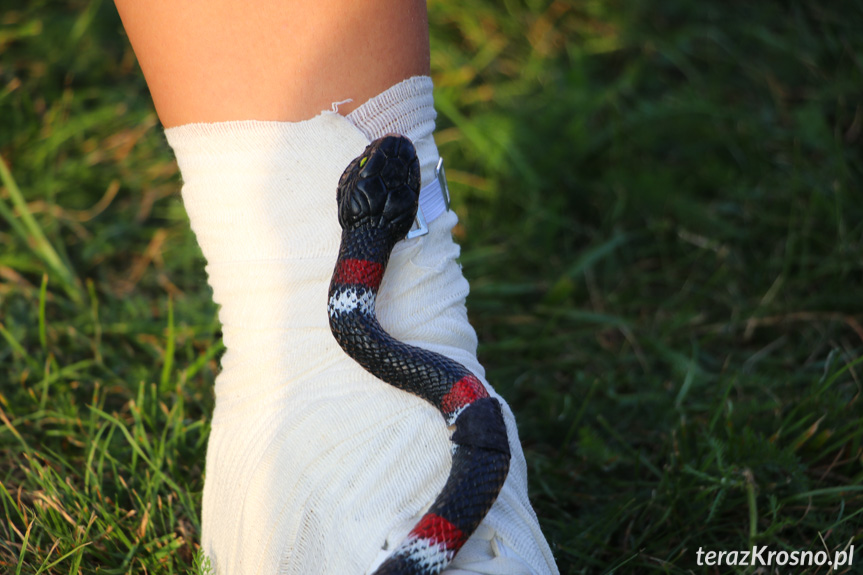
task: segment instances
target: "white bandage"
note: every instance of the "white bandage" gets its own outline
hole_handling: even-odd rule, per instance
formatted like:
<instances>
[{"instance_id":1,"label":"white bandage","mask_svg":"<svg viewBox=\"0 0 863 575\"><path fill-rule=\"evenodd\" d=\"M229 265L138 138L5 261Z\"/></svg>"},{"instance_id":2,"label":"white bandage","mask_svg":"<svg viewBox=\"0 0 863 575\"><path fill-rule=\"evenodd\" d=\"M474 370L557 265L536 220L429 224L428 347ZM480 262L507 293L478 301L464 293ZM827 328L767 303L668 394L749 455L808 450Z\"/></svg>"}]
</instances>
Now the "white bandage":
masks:
<instances>
[{"instance_id":1,"label":"white bandage","mask_svg":"<svg viewBox=\"0 0 863 575\"><path fill-rule=\"evenodd\" d=\"M450 435L438 410L419 398L385 384L368 374L339 348L329 331L327 290L341 240L334 193L342 171L364 148L375 131L362 123L363 131L337 113L327 112L303 123L239 122L187 125L165 131L182 171L184 203L207 262L208 277L219 312L226 349L215 387L216 403L207 455L203 508L202 546L219 575L321 574L348 575L366 573L400 542L442 488L450 469ZM469 289L456 261L459 251L449 235L457 217L449 211L433 223L427 236L401 242L394 250L376 302L380 323L396 338L452 357L482 378L484 372L476 360L476 336L467 321L464 299ZM557 573L553 559L527 499L525 465L511 411L503 405L513 455L510 474L500 496L482 526L454 560L453 573ZM373 109L379 100L354 115L378 118L384 130L404 133L418 144L425 185L438 157L431 134L435 117L418 123L403 119L394 126ZM422 93L424 114L430 105L430 80L421 78L398 85L377 98L399 100L398 87Z\"/></svg>"}]
</instances>

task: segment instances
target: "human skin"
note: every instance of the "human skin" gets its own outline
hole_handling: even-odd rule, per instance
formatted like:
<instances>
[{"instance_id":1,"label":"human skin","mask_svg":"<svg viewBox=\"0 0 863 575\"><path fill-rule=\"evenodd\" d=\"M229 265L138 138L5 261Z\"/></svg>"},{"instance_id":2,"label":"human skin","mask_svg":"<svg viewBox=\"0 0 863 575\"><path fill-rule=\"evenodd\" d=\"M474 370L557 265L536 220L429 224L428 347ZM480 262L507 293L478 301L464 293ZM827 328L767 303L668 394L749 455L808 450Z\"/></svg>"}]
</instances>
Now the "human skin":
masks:
<instances>
[{"instance_id":1,"label":"human skin","mask_svg":"<svg viewBox=\"0 0 863 575\"><path fill-rule=\"evenodd\" d=\"M429 74L429 38L425 0L263 0L251 3L238 0L116 0L116 6L146 79L161 122L167 128L198 122L208 123L241 120L298 121L310 118L340 101L353 100L337 107L343 115L405 78Z\"/></svg>"}]
</instances>

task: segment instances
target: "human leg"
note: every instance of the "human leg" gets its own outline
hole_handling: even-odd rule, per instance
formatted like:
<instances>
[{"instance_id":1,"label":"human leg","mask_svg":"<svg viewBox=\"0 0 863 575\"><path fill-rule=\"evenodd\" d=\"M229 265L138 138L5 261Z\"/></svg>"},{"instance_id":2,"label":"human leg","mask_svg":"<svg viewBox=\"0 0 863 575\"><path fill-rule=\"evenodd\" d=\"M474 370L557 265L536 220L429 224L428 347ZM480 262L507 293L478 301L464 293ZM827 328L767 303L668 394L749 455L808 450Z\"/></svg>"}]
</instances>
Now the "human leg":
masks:
<instances>
[{"instance_id":1,"label":"human leg","mask_svg":"<svg viewBox=\"0 0 863 575\"><path fill-rule=\"evenodd\" d=\"M184 181L183 195L193 228L204 252L227 348L216 385L216 407L208 453L204 500L202 545L216 563L217 573L363 573L382 559L399 542L440 489L448 472L449 436L437 412L416 398L385 386L364 372L338 349L326 326L326 289L335 261L339 235L334 196L339 174L368 141L391 130L405 134L418 145L424 184L429 183L438 154L433 141L434 117L429 78L374 81L397 84L347 116L315 113L346 97L363 98L363 79L355 87L349 80L306 116L307 102L280 108L276 100L285 83L273 82L267 98L220 102L172 107L173 98L183 101L182 74L162 76L141 59L165 123L176 126L166 133L177 154ZM475 356L476 340L463 307L468 288L456 261L458 249L449 235L456 218L450 211L430 226L430 235L403 243L394 253L378 300L382 324L397 338L446 354L482 375ZM511 476L485 523L457 557L454 567L464 572L506 573L555 572L553 561L526 498L524 462L510 410L504 409L514 455ZM211 85L202 80L198 91L218 94L221 76ZM315 98L287 88L287 98ZM308 121L230 121L243 119L294 120L312 116Z\"/></svg>"},{"instance_id":2,"label":"human leg","mask_svg":"<svg viewBox=\"0 0 863 575\"><path fill-rule=\"evenodd\" d=\"M162 123L166 128L190 123L241 120L297 121L308 119L335 102L353 99L339 109L344 114L399 81L429 72L429 44L425 0L307 0L244 2L233 0L184 1L160 0L116 0L116 5L144 73Z\"/></svg>"}]
</instances>

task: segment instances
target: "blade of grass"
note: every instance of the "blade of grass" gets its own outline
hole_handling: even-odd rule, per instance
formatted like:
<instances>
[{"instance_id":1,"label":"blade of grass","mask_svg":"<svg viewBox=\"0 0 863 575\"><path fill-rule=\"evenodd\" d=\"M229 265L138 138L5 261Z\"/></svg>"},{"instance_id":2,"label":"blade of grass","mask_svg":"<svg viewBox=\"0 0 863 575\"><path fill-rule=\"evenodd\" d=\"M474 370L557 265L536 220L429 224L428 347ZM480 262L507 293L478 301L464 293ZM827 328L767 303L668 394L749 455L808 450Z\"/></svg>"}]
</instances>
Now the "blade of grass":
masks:
<instances>
[{"instance_id":1,"label":"blade of grass","mask_svg":"<svg viewBox=\"0 0 863 575\"><path fill-rule=\"evenodd\" d=\"M160 392L167 390L170 380L174 357L175 337L173 307L173 296L168 296L168 316L167 339L164 356L163 368L161 373L160 386Z\"/></svg>"},{"instance_id":2,"label":"blade of grass","mask_svg":"<svg viewBox=\"0 0 863 575\"><path fill-rule=\"evenodd\" d=\"M69 267L65 264L44 234L41 228L32 216L18 187L2 156L0 156L0 179L5 187L14 207L18 209L19 215L18 219L5 203L0 199L0 214L8 221L15 231L58 278L73 303L80 304L83 300L79 283L77 279Z\"/></svg>"},{"instance_id":3,"label":"blade of grass","mask_svg":"<svg viewBox=\"0 0 863 575\"><path fill-rule=\"evenodd\" d=\"M76 546L71 550L54 561L52 563L48 564L43 563L39 568L33 575L38 575L44 571L48 571L52 568L66 559L75 553L77 553L83 549L83 548L93 544L95 542L89 541Z\"/></svg>"},{"instance_id":4,"label":"blade of grass","mask_svg":"<svg viewBox=\"0 0 863 575\"><path fill-rule=\"evenodd\" d=\"M39 296L39 337L40 343L44 351L47 353L47 342L46 325L45 310L47 290L48 280L48 275L43 273Z\"/></svg>"},{"instance_id":5,"label":"blade of grass","mask_svg":"<svg viewBox=\"0 0 863 575\"><path fill-rule=\"evenodd\" d=\"M0 322L0 333L4 338L13 350L20 354L27 363L31 370L35 373L39 372L42 368L39 364L22 345L14 335L6 329L7 328Z\"/></svg>"},{"instance_id":6,"label":"blade of grass","mask_svg":"<svg viewBox=\"0 0 863 575\"><path fill-rule=\"evenodd\" d=\"M96 362L100 364L103 362L101 349L102 327L99 318L99 304L95 289L95 286L92 280L88 278L86 283L91 306L90 307L91 317L93 324L94 335L92 343L93 352Z\"/></svg>"},{"instance_id":7,"label":"blade of grass","mask_svg":"<svg viewBox=\"0 0 863 575\"><path fill-rule=\"evenodd\" d=\"M28 526L23 539L16 569L16 575L20 575L22 569L24 564L24 559L26 555L28 547L28 543L32 528L36 520L35 517Z\"/></svg>"}]
</instances>

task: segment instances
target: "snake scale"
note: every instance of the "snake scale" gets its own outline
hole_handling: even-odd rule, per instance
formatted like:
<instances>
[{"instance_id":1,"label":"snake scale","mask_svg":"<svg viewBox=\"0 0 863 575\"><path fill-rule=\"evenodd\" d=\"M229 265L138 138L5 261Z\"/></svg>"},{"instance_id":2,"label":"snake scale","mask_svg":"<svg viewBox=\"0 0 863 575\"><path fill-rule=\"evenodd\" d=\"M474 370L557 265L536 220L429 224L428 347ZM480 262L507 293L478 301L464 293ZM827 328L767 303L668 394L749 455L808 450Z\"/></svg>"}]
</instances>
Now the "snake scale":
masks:
<instances>
[{"instance_id":1,"label":"snake scale","mask_svg":"<svg viewBox=\"0 0 863 575\"><path fill-rule=\"evenodd\" d=\"M328 314L331 331L343 350L365 369L384 382L425 399L439 409L448 425L454 426L451 471L442 491L418 523L377 569L374 575L433 575L441 572L480 524L499 494L509 470L510 451L500 403L490 396L479 379L462 365L442 355L398 341L383 330L375 316L375 299L393 247L411 228L417 211L420 182L420 166L413 143L404 136L388 135L371 143L344 171L337 189L338 217L342 230L340 250L329 290Z\"/></svg>"}]
</instances>

